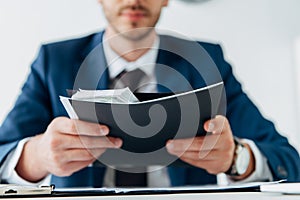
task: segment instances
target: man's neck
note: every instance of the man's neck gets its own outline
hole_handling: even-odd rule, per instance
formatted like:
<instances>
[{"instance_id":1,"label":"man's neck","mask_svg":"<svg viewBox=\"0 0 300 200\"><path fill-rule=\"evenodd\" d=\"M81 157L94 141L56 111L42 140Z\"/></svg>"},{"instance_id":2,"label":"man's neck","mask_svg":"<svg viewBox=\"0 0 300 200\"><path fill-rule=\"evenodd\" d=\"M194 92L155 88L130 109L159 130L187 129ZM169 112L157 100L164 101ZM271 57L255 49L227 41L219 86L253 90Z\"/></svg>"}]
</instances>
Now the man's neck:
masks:
<instances>
[{"instance_id":1,"label":"man's neck","mask_svg":"<svg viewBox=\"0 0 300 200\"><path fill-rule=\"evenodd\" d=\"M138 40L133 40L121 35L122 34L117 34L112 30L108 28L107 27L106 32L108 41L110 46L116 53L129 62L135 61L149 51L153 45L157 36L156 32L154 30L144 37Z\"/></svg>"}]
</instances>

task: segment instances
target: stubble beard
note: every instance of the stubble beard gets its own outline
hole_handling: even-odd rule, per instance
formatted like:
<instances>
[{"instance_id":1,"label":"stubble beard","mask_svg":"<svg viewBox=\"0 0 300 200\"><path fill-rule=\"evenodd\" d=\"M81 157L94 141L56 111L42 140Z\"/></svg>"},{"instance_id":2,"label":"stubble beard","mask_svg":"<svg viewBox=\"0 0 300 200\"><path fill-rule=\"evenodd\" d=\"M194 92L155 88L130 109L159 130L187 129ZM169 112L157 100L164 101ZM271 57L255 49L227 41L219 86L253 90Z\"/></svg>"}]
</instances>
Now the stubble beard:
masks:
<instances>
[{"instance_id":1,"label":"stubble beard","mask_svg":"<svg viewBox=\"0 0 300 200\"><path fill-rule=\"evenodd\" d=\"M132 29L124 32L120 31L117 27L112 24L111 25L111 26L115 33L116 33L122 38L132 42L136 42L141 41L147 38L155 29L154 25L153 27L149 27L137 28L138 24L136 22L132 22L131 25Z\"/></svg>"}]
</instances>

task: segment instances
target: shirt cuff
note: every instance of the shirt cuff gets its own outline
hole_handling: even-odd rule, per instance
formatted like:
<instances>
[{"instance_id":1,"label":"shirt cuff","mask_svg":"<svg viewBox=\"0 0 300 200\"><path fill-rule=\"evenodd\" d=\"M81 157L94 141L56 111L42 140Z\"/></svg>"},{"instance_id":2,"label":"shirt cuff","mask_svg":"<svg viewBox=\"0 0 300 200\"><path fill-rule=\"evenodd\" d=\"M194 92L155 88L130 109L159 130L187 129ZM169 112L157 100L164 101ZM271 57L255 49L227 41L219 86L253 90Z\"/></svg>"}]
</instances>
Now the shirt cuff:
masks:
<instances>
[{"instance_id":1,"label":"shirt cuff","mask_svg":"<svg viewBox=\"0 0 300 200\"><path fill-rule=\"evenodd\" d=\"M228 183L244 183L248 182L267 181L272 181L273 179L273 177L267 162L267 160L263 154L260 151L254 142L250 140L246 139L242 139L241 141L249 145L253 153L255 161L255 169L253 173L245 179L241 180L234 180L230 178L230 176L226 175Z\"/></svg>"},{"instance_id":2,"label":"shirt cuff","mask_svg":"<svg viewBox=\"0 0 300 200\"><path fill-rule=\"evenodd\" d=\"M6 182L10 184L17 184L24 185L33 186L50 185L51 175L46 176L45 178L38 182L33 183L27 181L19 176L15 169L20 157L23 150L23 148L26 142L29 141L30 137L24 139L19 142L17 147L9 153L3 164L0 169L0 174L1 180Z\"/></svg>"}]
</instances>

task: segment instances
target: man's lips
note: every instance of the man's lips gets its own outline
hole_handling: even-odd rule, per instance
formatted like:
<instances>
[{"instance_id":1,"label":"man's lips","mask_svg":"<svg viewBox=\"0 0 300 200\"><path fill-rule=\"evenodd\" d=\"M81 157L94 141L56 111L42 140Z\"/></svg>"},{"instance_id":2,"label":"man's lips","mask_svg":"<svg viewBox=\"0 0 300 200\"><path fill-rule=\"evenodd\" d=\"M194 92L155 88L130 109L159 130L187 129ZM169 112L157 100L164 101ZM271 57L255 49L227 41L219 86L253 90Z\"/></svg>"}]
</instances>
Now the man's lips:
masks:
<instances>
[{"instance_id":1,"label":"man's lips","mask_svg":"<svg viewBox=\"0 0 300 200\"><path fill-rule=\"evenodd\" d=\"M132 21L137 21L145 17L146 17L146 13L141 11L123 11L122 13L121 11L121 16L126 18Z\"/></svg>"}]
</instances>

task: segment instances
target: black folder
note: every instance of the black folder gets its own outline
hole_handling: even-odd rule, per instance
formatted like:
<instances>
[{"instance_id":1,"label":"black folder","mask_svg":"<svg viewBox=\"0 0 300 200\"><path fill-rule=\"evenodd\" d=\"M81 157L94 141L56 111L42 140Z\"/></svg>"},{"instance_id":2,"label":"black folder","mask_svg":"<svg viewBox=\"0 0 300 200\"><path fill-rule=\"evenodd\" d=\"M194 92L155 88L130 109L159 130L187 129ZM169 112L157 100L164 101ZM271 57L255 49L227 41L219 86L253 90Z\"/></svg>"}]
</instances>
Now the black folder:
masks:
<instances>
[{"instance_id":1,"label":"black folder","mask_svg":"<svg viewBox=\"0 0 300 200\"><path fill-rule=\"evenodd\" d=\"M203 136L207 134L203 128L203 125L205 121L214 117L218 114L224 114L225 110L223 81L211 86L177 94L163 93L157 93L153 94L145 93L136 94L136 97L142 102L129 104L117 103L102 103L69 99L70 102L78 118L85 121L103 124L107 125L110 129L109 136L121 138L123 142L121 149L108 149L99 159L99 164L118 166L139 166L179 164L184 164L173 156L167 153L165 146L167 141L170 139L189 138L197 136Z\"/></svg>"}]
</instances>

